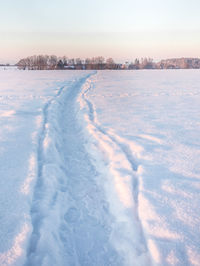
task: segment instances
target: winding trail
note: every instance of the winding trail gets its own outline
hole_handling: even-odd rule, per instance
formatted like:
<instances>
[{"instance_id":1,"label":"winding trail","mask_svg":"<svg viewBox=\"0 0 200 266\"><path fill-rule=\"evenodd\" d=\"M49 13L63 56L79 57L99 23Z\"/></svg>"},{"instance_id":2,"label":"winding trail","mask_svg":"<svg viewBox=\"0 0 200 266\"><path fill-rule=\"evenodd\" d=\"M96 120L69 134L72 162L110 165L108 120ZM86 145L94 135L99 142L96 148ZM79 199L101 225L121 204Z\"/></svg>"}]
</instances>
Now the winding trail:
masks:
<instances>
[{"instance_id":1,"label":"winding trail","mask_svg":"<svg viewBox=\"0 0 200 266\"><path fill-rule=\"evenodd\" d=\"M113 218L109 212L108 203L105 199L104 190L98 181L99 175L91 161L90 156L85 149L85 140L82 133L82 129L77 122L77 115L76 100L82 86L90 75L75 81L67 88L63 87L58 91L57 95L53 98L44 106L43 113L43 123L40 134L38 144L38 176L34 191L31 209L32 228L27 255L26 266L37 265L97 265L123 265L122 257L119 255L110 242L110 235L112 231Z\"/></svg>"},{"instance_id":2,"label":"winding trail","mask_svg":"<svg viewBox=\"0 0 200 266\"><path fill-rule=\"evenodd\" d=\"M94 87L94 80L91 76L84 85L84 89L80 100L83 106L87 106L87 111L86 113L88 125L90 129L90 133L96 141L93 142L93 146L104 154L102 160L105 160L104 165L106 169L107 166L109 173L109 178L114 179L110 184L112 190L116 190L117 196L123 204L123 210L120 211L120 206L117 210L111 207L111 211L115 217L115 224L120 223L120 219L123 217L126 221L126 226L130 228L133 233L133 239L131 239L131 232L129 236L122 232L118 240L122 242L125 247L120 247L120 243L116 243L116 249L126 256L125 265L152 265L151 257L148 250L145 236L140 218L138 212L139 182L140 166L138 162L137 157L133 152L134 147L131 148L132 143L119 136L112 130L103 128L98 121L96 112L92 102L91 102L87 96L88 92ZM110 189L109 188L106 197L109 198ZM113 234L119 234L119 232L113 232ZM127 248L127 240L129 244Z\"/></svg>"}]
</instances>

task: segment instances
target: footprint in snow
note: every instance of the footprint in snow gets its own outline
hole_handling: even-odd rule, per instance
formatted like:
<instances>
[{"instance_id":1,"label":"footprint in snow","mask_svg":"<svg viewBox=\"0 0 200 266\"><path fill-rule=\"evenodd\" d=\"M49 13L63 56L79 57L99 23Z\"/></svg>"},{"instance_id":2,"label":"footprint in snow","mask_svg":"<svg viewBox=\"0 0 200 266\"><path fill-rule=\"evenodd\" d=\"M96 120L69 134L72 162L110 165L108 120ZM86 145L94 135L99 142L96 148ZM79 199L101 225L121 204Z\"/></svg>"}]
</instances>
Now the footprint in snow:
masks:
<instances>
[{"instance_id":1,"label":"footprint in snow","mask_svg":"<svg viewBox=\"0 0 200 266\"><path fill-rule=\"evenodd\" d=\"M79 212L76 208L72 207L71 207L64 216L65 221L68 223L72 223L76 222L79 218Z\"/></svg>"}]
</instances>

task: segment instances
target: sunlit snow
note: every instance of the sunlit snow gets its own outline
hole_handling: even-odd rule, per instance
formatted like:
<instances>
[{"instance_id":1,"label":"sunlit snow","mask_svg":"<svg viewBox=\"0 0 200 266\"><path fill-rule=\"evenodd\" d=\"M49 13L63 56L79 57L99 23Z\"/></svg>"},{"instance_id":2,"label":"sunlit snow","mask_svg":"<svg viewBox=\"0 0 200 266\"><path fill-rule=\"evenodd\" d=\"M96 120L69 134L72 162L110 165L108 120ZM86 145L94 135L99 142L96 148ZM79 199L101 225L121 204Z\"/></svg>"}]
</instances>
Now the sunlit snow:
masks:
<instances>
[{"instance_id":1,"label":"sunlit snow","mask_svg":"<svg viewBox=\"0 0 200 266\"><path fill-rule=\"evenodd\" d=\"M1 211L0 220L0 265L44 265L48 266L55 265L135 266L164 265L200 265L200 166L200 118L200 74L199 70L111 71L30 71L3 70L0 73L0 196Z\"/></svg>"}]
</instances>

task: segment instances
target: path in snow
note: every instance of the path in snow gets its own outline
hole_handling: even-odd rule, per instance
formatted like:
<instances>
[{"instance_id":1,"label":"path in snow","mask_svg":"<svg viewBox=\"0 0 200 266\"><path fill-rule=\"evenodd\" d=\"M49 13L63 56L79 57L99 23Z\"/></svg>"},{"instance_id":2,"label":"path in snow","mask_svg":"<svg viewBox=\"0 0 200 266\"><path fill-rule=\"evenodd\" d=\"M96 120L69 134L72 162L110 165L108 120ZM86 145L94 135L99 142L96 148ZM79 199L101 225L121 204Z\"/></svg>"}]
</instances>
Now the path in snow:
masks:
<instances>
[{"instance_id":1,"label":"path in snow","mask_svg":"<svg viewBox=\"0 0 200 266\"><path fill-rule=\"evenodd\" d=\"M111 265L123 265L122 258L115 250L110 241L113 219L109 212L109 207L104 194L104 190L99 181L99 175L92 163L89 155L85 149L85 140L83 136L82 129L77 122L77 118L76 99L82 86L86 80L87 77L80 80L76 80L71 88L66 90L64 86L59 90L58 94L46 104L43 110L44 119L39 141L38 156L38 179L35 188L34 197L31 210L32 222L33 229L27 254L26 266L37 265Z\"/></svg>"},{"instance_id":2,"label":"path in snow","mask_svg":"<svg viewBox=\"0 0 200 266\"><path fill-rule=\"evenodd\" d=\"M98 122L96 112L91 101L87 98L87 93L92 90L95 83L95 75L87 80L83 87L83 92L80 96L79 99L81 110L81 116L83 113L86 124L87 132L89 132L89 145L87 145L87 150L93 156L94 163L101 174L103 179L105 179L104 188L107 200L110 204L110 210L115 220L112 230L112 242L116 249L124 257L124 265L151 265L151 261L147 247L146 242L141 223L138 214L138 185L139 187L138 181L141 168L137 161L136 157L131 150L131 145L128 141L118 136L111 130L104 129ZM136 146L132 148L137 149Z\"/></svg>"}]
</instances>

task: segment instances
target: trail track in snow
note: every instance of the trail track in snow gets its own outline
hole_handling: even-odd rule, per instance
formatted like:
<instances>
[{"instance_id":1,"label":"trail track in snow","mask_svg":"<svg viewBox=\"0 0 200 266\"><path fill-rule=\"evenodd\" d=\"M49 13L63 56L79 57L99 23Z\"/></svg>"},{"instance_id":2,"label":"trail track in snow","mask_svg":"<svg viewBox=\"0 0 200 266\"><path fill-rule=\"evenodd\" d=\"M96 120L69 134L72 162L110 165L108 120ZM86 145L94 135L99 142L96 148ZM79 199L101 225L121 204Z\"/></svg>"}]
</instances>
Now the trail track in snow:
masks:
<instances>
[{"instance_id":1,"label":"trail track in snow","mask_svg":"<svg viewBox=\"0 0 200 266\"><path fill-rule=\"evenodd\" d=\"M104 155L104 166L108 168L110 173L109 179L114 179L111 183L111 189L116 190L117 193L120 200L123 204L123 209L120 214L120 206L116 211L111 205L111 211L115 217L115 223L120 225L121 219L125 219L124 232L116 231L119 229L117 224L116 230L113 234L118 234L119 238L115 247L126 257L125 261L125 265L151 265L151 259L149 254L143 229L138 212L139 180L139 176L141 168L137 159L137 152L133 155L133 150L138 148L135 144L128 141L115 134L115 132L111 129L106 129L102 127L98 121L96 112L92 102L88 99L87 95L94 85L94 77L90 77L84 85L82 96L82 105L87 107L87 117L88 127L91 135L96 139L93 143L97 150L101 151ZM126 234L126 225L131 231ZM106 198L110 198L108 194ZM110 190L106 193L109 194ZM131 234L133 238L131 240Z\"/></svg>"},{"instance_id":2,"label":"trail track in snow","mask_svg":"<svg viewBox=\"0 0 200 266\"><path fill-rule=\"evenodd\" d=\"M98 173L91 162L90 157L84 147L85 139L83 138L82 129L77 122L77 117L76 99L82 86L85 82L89 75L79 80L75 80L71 86L67 88L63 87L58 91L57 95L53 98L44 106L43 113L43 123L39 137L38 148L38 176L34 192L31 210L32 228L32 232L27 253L26 266L37 265L100 265L123 265L122 258L115 250L110 242L110 235L112 231L112 227L113 219L109 212L108 202L105 199L104 190L99 184L98 177Z\"/></svg>"}]
</instances>

